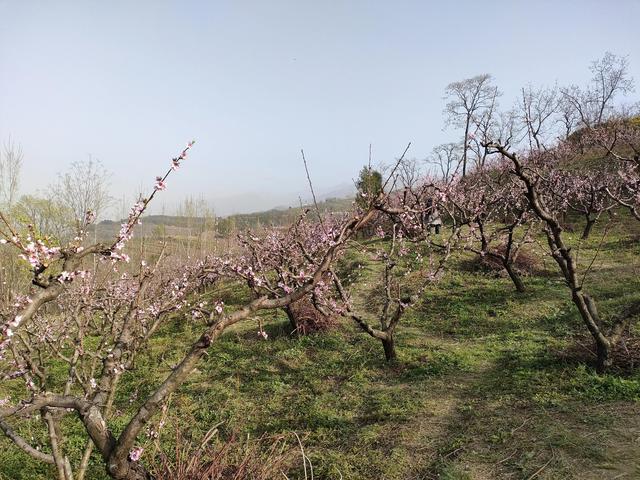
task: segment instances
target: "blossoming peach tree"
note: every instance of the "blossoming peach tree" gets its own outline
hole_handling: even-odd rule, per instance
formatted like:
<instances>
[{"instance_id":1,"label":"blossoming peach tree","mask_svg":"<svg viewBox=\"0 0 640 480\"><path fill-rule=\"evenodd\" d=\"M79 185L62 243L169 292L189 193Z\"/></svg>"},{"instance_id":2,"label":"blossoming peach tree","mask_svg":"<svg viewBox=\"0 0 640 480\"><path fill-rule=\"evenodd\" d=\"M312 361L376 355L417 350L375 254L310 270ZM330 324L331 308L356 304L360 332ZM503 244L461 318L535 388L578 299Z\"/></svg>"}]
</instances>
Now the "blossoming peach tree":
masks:
<instances>
[{"instance_id":1,"label":"blossoming peach tree","mask_svg":"<svg viewBox=\"0 0 640 480\"><path fill-rule=\"evenodd\" d=\"M580 142L570 137L549 148L525 152L506 147L499 141L492 141L485 144L490 154L498 155L502 161L510 163L510 172L522 188L522 194L529 207L542 224L551 257L555 260L570 291L572 300L595 343L597 356L597 369L602 372L613 364L612 352L633 319L640 314L640 302L632 301L617 315L602 316L586 282L589 272L595 267L595 256L585 268L578 261L578 250L572 247L562 220L568 209L579 210L575 205L583 205L588 229L590 217L595 221L601 212L612 208L608 202L612 201L630 211L636 218L640 201L638 194L638 159L640 130L630 117L622 115L618 118L610 118L604 123L586 126L579 132ZM584 165L577 169L571 168L578 161L583 162L587 156L602 164L594 175Z\"/></svg>"},{"instance_id":2,"label":"blossoming peach tree","mask_svg":"<svg viewBox=\"0 0 640 480\"><path fill-rule=\"evenodd\" d=\"M442 279L452 255L473 240L468 227L476 216L486 208L483 202L476 203L476 209L461 213L457 207L468 193L463 187L465 179L457 175L442 179L435 179L428 175L419 175L409 182L405 181L402 188L393 192L382 202L370 201L368 205L379 213L376 235L381 241L355 243L353 247L363 255L374 274L370 280L373 290L362 292L362 286L335 268L330 269L338 303L338 312L355 323L365 333L381 342L386 360L393 361L397 358L395 333L405 315L417 306L429 302L429 289ZM442 215L448 224L445 232L436 232L429 222L437 215Z\"/></svg>"},{"instance_id":3,"label":"blossoming peach tree","mask_svg":"<svg viewBox=\"0 0 640 480\"><path fill-rule=\"evenodd\" d=\"M32 287L2 312L3 324L0 331L0 374L9 387L10 396L0 399L0 428L17 447L35 459L54 466L59 480L84 479L94 448L111 478L133 480L151 478L141 461L142 449L136 442L153 416L165 406L170 395L183 384L210 347L228 327L253 316L259 310L284 308L306 296L312 296L318 303L331 307L327 289L327 272L350 238L371 219L374 209L317 223L303 218L286 233L270 230L262 238L247 236L243 255L197 259L186 263L173 262L160 254L149 264L143 260L133 267L125 248L148 205L166 186L167 178L185 159L192 146L192 141L172 162L166 174L157 178L152 193L135 204L115 240L109 244L86 244L84 230L66 246L51 246L31 232L18 232L7 217L2 216L1 239L15 247L31 269ZM138 406L119 434L110 425L119 383L124 372L135 369L135 359L170 314L177 314L188 320L195 318L201 322L202 330L177 364ZM246 282L254 294L240 307L228 308L220 301L203 301L198 295L202 288L213 285L222 277ZM74 415L86 432L87 440L82 457L68 455L62 422ZM46 439L36 445L19 432L24 422L32 424L36 417L43 420ZM93 270L86 259L96 256L103 260ZM88 211L85 225L94 221L93 215ZM259 333L266 338L266 333L260 328Z\"/></svg>"}]
</instances>

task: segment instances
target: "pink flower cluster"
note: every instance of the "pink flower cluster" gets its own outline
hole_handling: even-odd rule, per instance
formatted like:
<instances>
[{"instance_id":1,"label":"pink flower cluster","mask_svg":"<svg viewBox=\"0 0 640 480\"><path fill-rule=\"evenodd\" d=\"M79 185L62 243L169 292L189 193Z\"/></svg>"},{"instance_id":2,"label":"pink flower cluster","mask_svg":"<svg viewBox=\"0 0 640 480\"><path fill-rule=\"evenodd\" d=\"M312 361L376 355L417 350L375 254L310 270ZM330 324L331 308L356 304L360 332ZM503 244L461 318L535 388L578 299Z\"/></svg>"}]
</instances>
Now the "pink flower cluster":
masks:
<instances>
[{"instance_id":1,"label":"pink flower cluster","mask_svg":"<svg viewBox=\"0 0 640 480\"><path fill-rule=\"evenodd\" d=\"M261 328L258 332L258 337L262 338L262 339L266 340L268 339L268 335L267 332L262 329Z\"/></svg>"},{"instance_id":2,"label":"pink flower cluster","mask_svg":"<svg viewBox=\"0 0 640 480\"><path fill-rule=\"evenodd\" d=\"M158 191L162 191L166 189L166 185L163 179L163 177L157 176L154 188L154 190ZM173 166L172 169L173 171Z\"/></svg>"},{"instance_id":3,"label":"pink flower cluster","mask_svg":"<svg viewBox=\"0 0 640 480\"><path fill-rule=\"evenodd\" d=\"M135 447L130 451L129 455L129 459L134 462L138 462L140 459L145 448L137 446L139 447Z\"/></svg>"},{"instance_id":4,"label":"pink flower cluster","mask_svg":"<svg viewBox=\"0 0 640 480\"><path fill-rule=\"evenodd\" d=\"M224 302L220 301L216 302L214 309L215 310L217 314L221 315L223 312L224 306Z\"/></svg>"},{"instance_id":5,"label":"pink flower cluster","mask_svg":"<svg viewBox=\"0 0 640 480\"><path fill-rule=\"evenodd\" d=\"M37 269L43 266L47 266L50 261L60 254L60 247L49 247L41 240L33 241L31 236L27 236L26 241L28 242L25 246L18 237L13 237L12 242L22 249L22 253L18 256L27 261L33 269Z\"/></svg>"},{"instance_id":6,"label":"pink flower cluster","mask_svg":"<svg viewBox=\"0 0 640 480\"><path fill-rule=\"evenodd\" d=\"M114 262L121 260L127 262L130 260L129 256L121 252L125 245L133 236L132 232L134 227L141 223L140 218L144 212L155 193L166 189L166 180L170 173L178 169L181 161L185 159L190 148L194 145L195 141L190 141L177 157L173 158L171 166L164 176L157 176L155 180L154 188L153 192L149 198L139 200L132 208L128 216L127 221L123 223L116 241L110 250L109 256Z\"/></svg>"}]
</instances>

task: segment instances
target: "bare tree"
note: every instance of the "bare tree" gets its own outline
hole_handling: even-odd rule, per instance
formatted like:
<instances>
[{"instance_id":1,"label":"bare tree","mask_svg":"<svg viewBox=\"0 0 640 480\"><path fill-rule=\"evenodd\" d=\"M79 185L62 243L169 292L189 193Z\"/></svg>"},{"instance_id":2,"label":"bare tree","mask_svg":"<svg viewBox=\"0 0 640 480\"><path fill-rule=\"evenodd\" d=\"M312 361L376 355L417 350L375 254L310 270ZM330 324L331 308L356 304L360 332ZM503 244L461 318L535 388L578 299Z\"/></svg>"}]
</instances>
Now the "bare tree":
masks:
<instances>
[{"instance_id":1,"label":"bare tree","mask_svg":"<svg viewBox=\"0 0 640 480\"><path fill-rule=\"evenodd\" d=\"M419 180L422 175L420 162L414 158L409 159L404 159L401 163L398 169L399 178L401 185L405 188L409 188L415 185Z\"/></svg>"},{"instance_id":2,"label":"bare tree","mask_svg":"<svg viewBox=\"0 0 640 480\"><path fill-rule=\"evenodd\" d=\"M18 192L20 173L23 156L22 148L9 138L4 144L0 150L0 205L8 211L13 209ZM18 287L20 276L20 269L13 255L7 255L3 248L0 248L0 255L2 255L0 262L0 303L5 302L9 302L13 295L14 289Z\"/></svg>"},{"instance_id":3,"label":"bare tree","mask_svg":"<svg viewBox=\"0 0 640 480\"><path fill-rule=\"evenodd\" d=\"M530 85L521 89L521 98L519 106L519 112L522 124L530 150L543 148L548 136L550 122L547 121L554 116L560 108L560 100L557 87L543 88L545 87L534 88Z\"/></svg>"},{"instance_id":4,"label":"bare tree","mask_svg":"<svg viewBox=\"0 0 640 480\"><path fill-rule=\"evenodd\" d=\"M558 104L558 115L556 121L560 126L561 132L558 136L560 140L565 140L575 131L576 127L580 122L580 118L572 103L563 91Z\"/></svg>"},{"instance_id":5,"label":"bare tree","mask_svg":"<svg viewBox=\"0 0 640 480\"><path fill-rule=\"evenodd\" d=\"M213 231L215 227L215 213L203 196L196 198L189 196L179 205L176 212L177 216L185 218L182 226L187 229L186 242L186 256L192 255L192 239L195 239L200 250L204 252L207 231Z\"/></svg>"},{"instance_id":6,"label":"bare tree","mask_svg":"<svg viewBox=\"0 0 640 480\"><path fill-rule=\"evenodd\" d=\"M461 163L462 149L461 145L457 143L444 143L433 148L432 153L427 159L427 163L436 166L440 173L443 181L448 182L457 171Z\"/></svg>"},{"instance_id":7,"label":"bare tree","mask_svg":"<svg viewBox=\"0 0 640 480\"><path fill-rule=\"evenodd\" d=\"M467 142L467 163L468 161L468 152L472 151L474 155L474 161L476 168L482 168L485 163L487 155L482 143L486 139L495 137L496 131L500 129L500 114L497 110L497 97L492 98L494 99L489 100L486 107L476 116L472 117L472 131Z\"/></svg>"},{"instance_id":8,"label":"bare tree","mask_svg":"<svg viewBox=\"0 0 640 480\"><path fill-rule=\"evenodd\" d=\"M0 153L0 202L5 204L7 207L11 207L13 204L18 192L20 172L22 166L23 152L21 146L16 144L10 138L4 144Z\"/></svg>"},{"instance_id":9,"label":"bare tree","mask_svg":"<svg viewBox=\"0 0 640 480\"><path fill-rule=\"evenodd\" d=\"M613 103L617 95L630 93L634 91L634 83L628 72L628 58L624 56L618 56L607 51L602 58L592 62L590 69L593 75L590 85L585 89L575 85L562 89L562 94L568 103L575 111L580 120L581 126L592 127L606 121L614 106Z\"/></svg>"},{"instance_id":10,"label":"bare tree","mask_svg":"<svg viewBox=\"0 0 640 480\"><path fill-rule=\"evenodd\" d=\"M482 74L471 78L449 84L445 90L445 100L449 100L444 111L447 123L464 129L462 157L462 176L466 175L468 162L469 140L473 125L478 122L483 115L487 114L487 111L495 108L497 99L501 94L497 88L491 84L492 77L488 74Z\"/></svg>"},{"instance_id":11,"label":"bare tree","mask_svg":"<svg viewBox=\"0 0 640 480\"><path fill-rule=\"evenodd\" d=\"M75 227L82 231L86 226L87 217L87 212L91 212L95 217L99 217L109 205L112 199L109 193L109 179L110 175L100 162L90 158L85 161L73 162L67 172L59 175L57 183L51 187L56 197L57 201L70 210L76 223Z\"/></svg>"}]
</instances>

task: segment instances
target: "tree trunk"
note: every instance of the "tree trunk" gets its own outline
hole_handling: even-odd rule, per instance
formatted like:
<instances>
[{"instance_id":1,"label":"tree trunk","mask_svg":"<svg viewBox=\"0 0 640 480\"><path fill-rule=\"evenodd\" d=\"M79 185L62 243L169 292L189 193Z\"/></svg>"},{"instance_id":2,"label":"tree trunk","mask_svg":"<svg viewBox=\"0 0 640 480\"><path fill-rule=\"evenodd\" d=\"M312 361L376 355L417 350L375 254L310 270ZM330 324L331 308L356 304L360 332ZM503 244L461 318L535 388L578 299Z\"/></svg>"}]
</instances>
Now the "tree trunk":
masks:
<instances>
[{"instance_id":1,"label":"tree trunk","mask_svg":"<svg viewBox=\"0 0 640 480\"><path fill-rule=\"evenodd\" d=\"M286 306L284 309L288 317L291 329L291 333L296 333L298 332L298 328L296 320L290 305Z\"/></svg>"},{"instance_id":2,"label":"tree trunk","mask_svg":"<svg viewBox=\"0 0 640 480\"><path fill-rule=\"evenodd\" d=\"M467 154L468 148L469 134L470 122L471 118L470 114L467 114L465 126L464 138L463 153L462 163L463 163L462 177L464 178L466 176L467 162Z\"/></svg>"},{"instance_id":3,"label":"tree trunk","mask_svg":"<svg viewBox=\"0 0 640 480\"><path fill-rule=\"evenodd\" d=\"M511 262L508 261L503 263L504 267L512 281L516 289L520 293L524 293L526 290L525 286L520 276L514 268Z\"/></svg>"},{"instance_id":4,"label":"tree trunk","mask_svg":"<svg viewBox=\"0 0 640 480\"><path fill-rule=\"evenodd\" d=\"M588 239L591 232L592 228L595 223L595 219L592 219L587 216L587 221L581 237L584 240Z\"/></svg>"},{"instance_id":5,"label":"tree trunk","mask_svg":"<svg viewBox=\"0 0 640 480\"><path fill-rule=\"evenodd\" d=\"M387 338L381 340L384 350L385 358L388 362L395 361L397 358L394 341L393 335L387 332Z\"/></svg>"},{"instance_id":6,"label":"tree trunk","mask_svg":"<svg viewBox=\"0 0 640 480\"><path fill-rule=\"evenodd\" d=\"M604 373L608 368L612 366L613 362L613 358L611 356L611 352L612 348L609 342L601 342L596 339L597 362L596 369L598 373Z\"/></svg>"}]
</instances>

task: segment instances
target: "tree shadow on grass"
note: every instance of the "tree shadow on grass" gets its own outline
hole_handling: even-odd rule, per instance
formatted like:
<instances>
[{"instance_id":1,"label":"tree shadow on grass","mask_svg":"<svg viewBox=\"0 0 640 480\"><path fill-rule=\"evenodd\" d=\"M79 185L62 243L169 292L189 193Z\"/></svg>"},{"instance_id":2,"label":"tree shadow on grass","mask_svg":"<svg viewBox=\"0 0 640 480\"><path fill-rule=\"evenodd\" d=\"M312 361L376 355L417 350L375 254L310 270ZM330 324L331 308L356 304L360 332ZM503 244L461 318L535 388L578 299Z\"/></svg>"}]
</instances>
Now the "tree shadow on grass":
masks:
<instances>
[{"instance_id":1,"label":"tree shadow on grass","mask_svg":"<svg viewBox=\"0 0 640 480\"><path fill-rule=\"evenodd\" d=\"M621 434L627 420L626 415L636 415L640 410L637 404L610 397L606 405L595 399L587 392L580 395L575 387L577 383L591 381L581 373L584 369L559 361L550 350L542 344L515 348L505 348L497 357L491 367L467 378L454 393L456 405L439 437L431 450L436 452L435 457L416 462L419 466L411 474L411 478L483 478L528 478L544 466L537 478L613 478L640 468L638 461L627 465L634 448L629 442L640 430L640 422L636 421ZM602 465L608 465L609 470L602 470Z\"/></svg>"}]
</instances>

